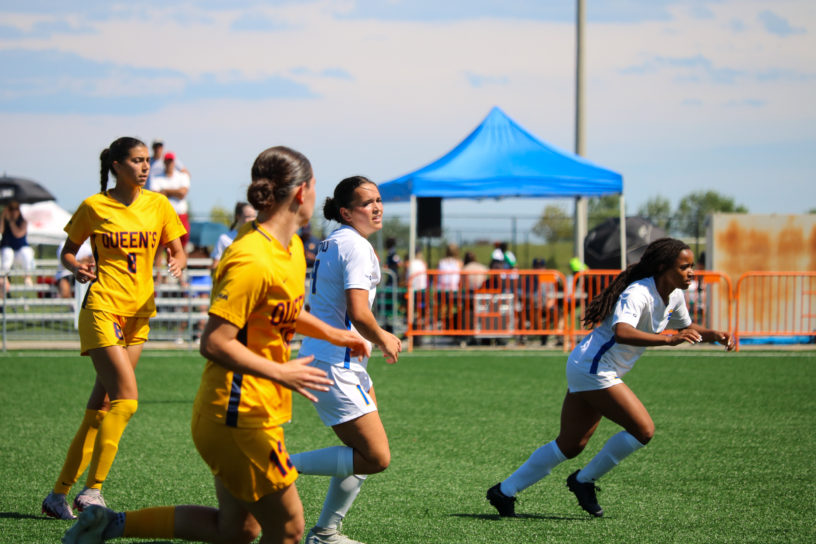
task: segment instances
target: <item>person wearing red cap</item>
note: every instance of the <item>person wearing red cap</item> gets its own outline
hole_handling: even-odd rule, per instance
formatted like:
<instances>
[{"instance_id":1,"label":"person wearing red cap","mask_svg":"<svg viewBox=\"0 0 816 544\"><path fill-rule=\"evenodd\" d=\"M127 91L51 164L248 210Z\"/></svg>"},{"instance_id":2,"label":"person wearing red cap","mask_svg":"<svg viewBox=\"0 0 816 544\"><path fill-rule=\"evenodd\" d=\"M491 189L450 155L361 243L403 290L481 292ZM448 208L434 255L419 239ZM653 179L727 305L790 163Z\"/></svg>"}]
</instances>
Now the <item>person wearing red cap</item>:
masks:
<instances>
[{"instance_id":1,"label":"person wearing red cap","mask_svg":"<svg viewBox=\"0 0 816 544\"><path fill-rule=\"evenodd\" d=\"M188 214L189 207L186 199L190 185L190 177L188 173L178 170L175 163L176 157L174 153L169 151L165 153L163 158L164 168L162 172L156 172L152 179L152 190L158 192L167 196L188 233L182 236L182 246L185 246L189 240L189 234L190 226Z\"/></svg>"},{"instance_id":2,"label":"person wearing red cap","mask_svg":"<svg viewBox=\"0 0 816 544\"><path fill-rule=\"evenodd\" d=\"M150 160L150 171L146 188L153 191L152 181L154 177L161 174L164 170L164 142L160 138L153 141L151 146L153 153ZM190 173L179 158L175 156L174 165L176 169L189 175Z\"/></svg>"}]
</instances>

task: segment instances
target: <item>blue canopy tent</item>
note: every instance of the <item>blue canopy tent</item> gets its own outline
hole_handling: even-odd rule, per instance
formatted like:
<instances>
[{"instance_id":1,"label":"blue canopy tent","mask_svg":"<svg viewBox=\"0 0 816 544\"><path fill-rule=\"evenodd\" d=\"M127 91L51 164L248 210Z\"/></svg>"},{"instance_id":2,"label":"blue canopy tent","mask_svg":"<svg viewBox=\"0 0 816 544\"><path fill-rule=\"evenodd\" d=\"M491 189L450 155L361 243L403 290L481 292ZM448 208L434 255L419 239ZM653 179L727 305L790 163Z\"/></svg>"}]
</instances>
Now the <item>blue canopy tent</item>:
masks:
<instances>
[{"instance_id":1,"label":"blue canopy tent","mask_svg":"<svg viewBox=\"0 0 816 544\"><path fill-rule=\"evenodd\" d=\"M415 171L379 185L379 189L384 202L411 202L410 256L415 254L416 234L416 197L459 198L546 197L576 197L620 194L620 224L624 224L623 180L620 174L596 165L577 155L557 149L537 139L511 119L499 107L494 107L478 127L450 152L433 162ZM623 234L621 238L622 255L626 254L626 240Z\"/></svg>"}]
</instances>

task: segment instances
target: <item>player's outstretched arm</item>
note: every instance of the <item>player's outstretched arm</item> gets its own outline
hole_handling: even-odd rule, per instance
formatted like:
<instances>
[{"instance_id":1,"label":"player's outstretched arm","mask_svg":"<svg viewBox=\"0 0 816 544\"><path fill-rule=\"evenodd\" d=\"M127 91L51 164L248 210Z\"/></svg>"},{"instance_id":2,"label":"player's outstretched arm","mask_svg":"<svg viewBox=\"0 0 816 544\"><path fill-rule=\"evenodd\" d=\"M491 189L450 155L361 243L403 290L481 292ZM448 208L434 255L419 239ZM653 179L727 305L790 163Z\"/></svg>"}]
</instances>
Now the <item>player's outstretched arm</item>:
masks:
<instances>
[{"instance_id":1,"label":"player's outstretched arm","mask_svg":"<svg viewBox=\"0 0 816 544\"><path fill-rule=\"evenodd\" d=\"M616 343L638 346L675 346L684 343L694 344L702 341L702 337L700 333L694 329L688 328L683 329L672 335L652 333L639 330L627 323L619 322L614 327Z\"/></svg>"},{"instance_id":2,"label":"player's outstretched arm","mask_svg":"<svg viewBox=\"0 0 816 544\"><path fill-rule=\"evenodd\" d=\"M327 324L303 309L297 319L295 328L298 333L307 336L323 340L336 345L349 348L351 357L361 358L370 356L371 350L369 343L357 333L353 331L335 328Z\"/></svg>"},{"instance_id":3,"label":"player's outstretched arm","mask_svg":"<svg viewBox=\"0 0 816 544\"><path fill-rule=\"evenodd\" d=\"M225 319L211 314L203 332L200 345L200 353L209 360L229 370L244 374L248 374L274 381L302 395L313 402L318 401L308 390L328 391L328 386L332 385L332 381L327 378L325 372L308 364L313 360L312 356L294 359L284 364L270 364L267 359L251 351L237 339L239 328Z\"/></svg>"},{"instance_id":4,"label":"player's outstretched arm","mask_svg":"<svg viewBox=\"0 0 816 544\"><path fill-rule=\"evenodd\" d=\"M725 331L719 331L703 327L696 324L692 324L687 328L697 331L700 335L703 342L719 343L725 346L727 351L731 351L735 349L735 343L732 333Z\"/></svg>"},{"instance_id":5,"label":"player's outstretched arm","mask_svg":"<svg viewBox=\"0 0 816 544\"><path fill-rule=\"evenodd\" d=\"M368 291L360 289L347 289L346 294L346 305L349 318L361 335L381 349L386 360L390 364L396 363L402 348L401 341L394 335L386 331L380 327L371 311L368 298Z\"/></svg>"}]
</instances>

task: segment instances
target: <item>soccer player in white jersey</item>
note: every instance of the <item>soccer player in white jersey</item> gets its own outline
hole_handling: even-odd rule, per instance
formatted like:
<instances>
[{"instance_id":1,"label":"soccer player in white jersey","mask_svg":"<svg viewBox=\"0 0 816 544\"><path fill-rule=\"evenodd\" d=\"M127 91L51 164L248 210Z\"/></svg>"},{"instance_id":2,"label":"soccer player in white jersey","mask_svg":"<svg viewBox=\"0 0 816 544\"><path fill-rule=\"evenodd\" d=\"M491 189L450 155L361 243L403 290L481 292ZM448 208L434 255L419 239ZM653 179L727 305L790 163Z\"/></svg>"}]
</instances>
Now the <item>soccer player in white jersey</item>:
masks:
<instances>
[{"instance_id":1,"label":"soccer player in white jersey","mask_svg":"<svg viewBox=\"0 0 816 544\"><path fill-rule=\"evenodd\" d=\"M487 498L501 516L514 517L516 494L542 479L557 465L580 454L596 429L603 416L624 428L606 442L599 453L585 466L568 477L566 483L584 510L598 518L604 513L597 501L595 481L615 467L623 459L649 442L654 435L654 423L642 403L621 379L632 367L647 346L679 345L683 343L716 342L723 343L730 352L735 347L730 332L707 329L692 323L682 294L694 277L694 257L689 247L679 239L663 238L651 243L638 263L629 266L599 295L591 301L583 318L585 326L598 325L571 353L566 366L568 389L562 407L560 432L557 438L534 451L525 463L506 479L487 490ZM677 329L677 333L670 335L660 333L667 328Z\"/></svg>"},{"instance_id":2,"label":"soccer player in white jersey","mask_svg":"<svg viewBox=\"0 0 816 544\"><path fill-rule=\"evenodd\" d=\"M346 348L339 348L322 340L306 337L298 356L314 356L313 365L325 371L334 384L325 392L315 392L318 401L314 405L325 425L331 426L344 445L294 454L291 459L299 473L332 476L328 491L320 517L307 536L306 544L353 544L357 542L340 533L340 524L354 501L366 476L386 470L390 462L388 439L378 413L372 380L366 370L368 360L353 360ZM355 176L342 180L324 204L324 216L342 225L320 244L312 271L310 301L312 314L332 326L355 330L364 338L380 348L388 363L396 363L401 349L401 340L379 326L371 310L381 274L378 258L367 238L382 228L383 206L377 186L365 177Z\"/></svg>"}]
</instances>

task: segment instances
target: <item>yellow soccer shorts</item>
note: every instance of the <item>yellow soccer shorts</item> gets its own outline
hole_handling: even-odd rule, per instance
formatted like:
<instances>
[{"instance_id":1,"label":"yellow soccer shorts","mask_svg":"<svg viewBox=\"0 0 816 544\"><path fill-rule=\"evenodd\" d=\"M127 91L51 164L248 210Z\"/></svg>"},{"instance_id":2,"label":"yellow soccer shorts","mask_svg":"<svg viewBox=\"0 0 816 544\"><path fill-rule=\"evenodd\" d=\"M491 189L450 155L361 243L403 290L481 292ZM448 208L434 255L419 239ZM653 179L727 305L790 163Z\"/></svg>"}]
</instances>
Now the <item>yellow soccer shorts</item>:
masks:
<instances>
[{"instance_id":1,"label":"yellow soccer shorts","mask_svg":"<svg viewBox=\"0 0 816 544\"><path fill-rule=\"evenodd\" d=\"M199 453L214 475L220 478L225 488L237 499L246 502L255 502L265 496L282 490L294 483L299 474L290 460L284 444L284 433L282 427L262 428L242 428L230 427L203 417L194 411L191 428L194 443Z\"/></svg>"},{"instance_id":2,"label":"yellow soccer shorts","mask_svg":"<svg viewBox=\"0 0 816 544\"><path fill-rule=\"evenodd\" d=\"M119 345L126 346L140 344L147 341L149 332L149 317L122 316L102 311L81 309L79 314L78 325L82 355L86 355L89 350L97 348Z\"/></svg>"}]
</instances>

